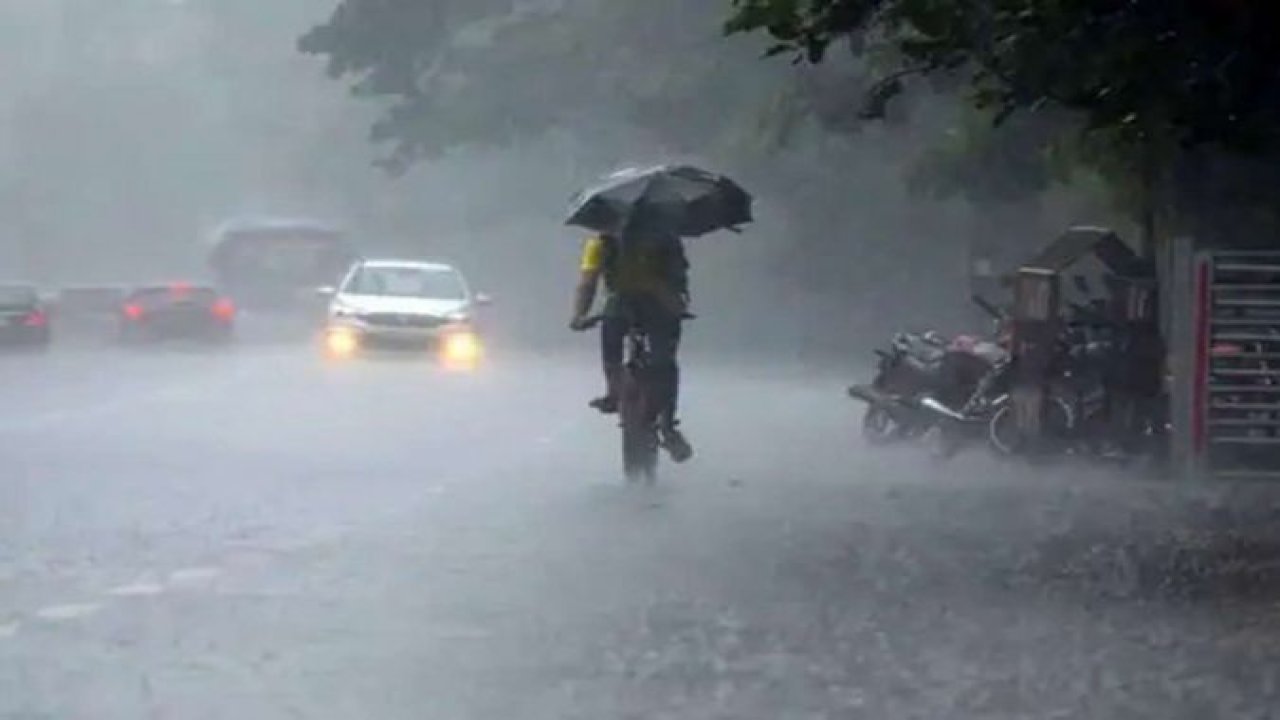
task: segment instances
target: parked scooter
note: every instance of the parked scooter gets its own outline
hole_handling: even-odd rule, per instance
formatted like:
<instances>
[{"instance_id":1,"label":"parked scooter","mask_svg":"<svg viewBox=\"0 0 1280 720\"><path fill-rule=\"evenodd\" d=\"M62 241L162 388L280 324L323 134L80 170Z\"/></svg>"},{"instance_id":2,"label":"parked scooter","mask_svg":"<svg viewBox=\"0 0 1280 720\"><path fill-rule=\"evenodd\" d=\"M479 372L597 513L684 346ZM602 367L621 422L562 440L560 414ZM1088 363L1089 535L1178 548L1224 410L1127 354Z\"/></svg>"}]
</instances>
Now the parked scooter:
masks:
<instances>
[{"instance_id":1,"label":"parked scooter","mask_svg":"<svg viewBox=\"0 0 1280 720\"><path fill-rule=\"evenodd\" d=\"M1034 448L1030 447L1017 426L1013 407L1006 396L998 397L986 406L991 412L986 422L986 434L989 447L999 456L1018 456L1030 454L1041 456L1074 455L1115 461L1125 459L1116 427L1112 421L1113 399L1109 394L1107 377L1112 368L1117 350L1116 328L1097 309L1071 304L1072 312L1058 341L1055 365L1047 381L1041 422L1042 434Z\"/></svg>"},{"instance_id":2,"label":"parked scooter","mask_svg":"<svg viewBox=\"0 0 1280 720\"><path fill-rule=\"evenodd\" d=\"M1107 400L1103 378L1105 358L1112 352L1111 342L1075 325L1070 325L1059 341L1058 359L1045 394L1041 441L1034 450L1037 455L1088 454L1105 455L1111 450L1106 425ZM1013 405L1005 398L994 410L987 423L987 438L990 449L1000 456L1008 457L1028 454L1034 451L1027 444L1017 426Z\"/></svg>"},{"instance_id":3,"label":"parked scooter","mask_svg":"<svg viewBox=\"0 0 1280 720\"><path fill-rule=\"evenodd\" d=\"M1115 463L1127 463L1137 457L1157 455L1167 432L1167 414L1161 406L1163 397L1133 393L1124 374L1128 337L1124 329L1106 316L1099 308L1073 304L1060 351L1060 361L1049 386L1051 401L1066 409L1064 422L1049 426L1049 430L1061 433L1061 437L1052 437L1050 448L1061 453Z\"/></svg>"},{"instance_id":4,"label":"parked scooter","mask_svg":"<svg viewBox=\"0 0 1280 720\"><path fill-rule=\"evenodd\" d=\"M922 333L898 333L893 336L888 349L879 349L875 351L879 358L876 374L871 383L866 385L854 385L848 388L849 395L868 404L862 421L862 433L865 440L878 445L919 437L933 425L933 417L918 406L919 397L937 386L940 381L942 364L946 351L947 341L934 331Z\"/></svg>"},{"instance_id":5,"label":"parked scooter","mask_svg":"<svg viewBox=\"0 0 1280 720\"><path fill-rule=\"evenodd\" d=\"M963 335L944 341L934 332L921 336L898 334L889 352L879 351L881 362L875 380L869 385L856 385L848 389L851 396L869 403L864 422L864 436L878 444L904 439L921 437L950 417L940 409L962 408L978 388L979 383L1006 354L997 342ZM982 299L975 296L975 300L998 320L1004 316Z\"/></svg>"},{"instance_id":6,"label":"parked scooter","mask_svg":"<svg viewBox=\"0 0 1280 720\"><path fill-rule=\"evenodd\" d=\"M991 418L1007 403L1012 364L1005 342L1004 331L1007 316L979 295L972 300L992 317L998 328L995 341L962 337L956 339L949 350L949 381L943 384L938 391L925 394L919 401L920 406L931 414L938 431L938 444L934 454L943 460L952 456L966 446L981 441L989 431Z\"/></svg>"}]
</instances>

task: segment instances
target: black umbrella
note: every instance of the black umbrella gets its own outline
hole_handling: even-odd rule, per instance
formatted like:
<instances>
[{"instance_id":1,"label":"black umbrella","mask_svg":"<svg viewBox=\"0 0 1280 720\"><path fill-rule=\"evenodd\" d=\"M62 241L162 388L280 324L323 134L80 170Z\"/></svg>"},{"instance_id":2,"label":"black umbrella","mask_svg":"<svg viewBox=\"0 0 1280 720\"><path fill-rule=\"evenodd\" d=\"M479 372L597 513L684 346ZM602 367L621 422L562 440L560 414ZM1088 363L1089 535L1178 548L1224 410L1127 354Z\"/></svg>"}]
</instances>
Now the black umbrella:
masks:
<instances>
[{"instance_id":1,"label":"black umbrella","mask_svg":"<svg viewBox=\"0 0 1280 720\"><path fill-rule=\"evenodd\" d=\"M663 165L649 168L630 168L610 174L598 184L579 193L566 224L608 233L620 233L631 223L638 223L683 237L695 237L723 229L737 230L737 226L752 222L751 195L729 178L690 166Z\"/></svg>"}]
</instances>

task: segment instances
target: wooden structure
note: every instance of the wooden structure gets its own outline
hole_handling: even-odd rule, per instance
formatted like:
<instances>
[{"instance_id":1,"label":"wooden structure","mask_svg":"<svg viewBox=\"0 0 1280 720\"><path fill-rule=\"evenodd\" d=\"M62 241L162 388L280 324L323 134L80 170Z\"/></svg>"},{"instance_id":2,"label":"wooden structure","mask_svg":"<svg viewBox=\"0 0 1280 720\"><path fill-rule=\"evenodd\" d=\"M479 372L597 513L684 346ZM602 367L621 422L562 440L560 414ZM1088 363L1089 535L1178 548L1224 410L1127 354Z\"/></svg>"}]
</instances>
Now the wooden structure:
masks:
<instances>
[{"instance_id":1,"label":"wooden structure","mask_svg":"<svg viewBox=\"0 0 1280 720\"><path fill-rule=\"evenodd\" d=\"M1073 227L1022 265L1009 280L1013 286L1013 354L1015 365L1012 398L1020 435L1033 449L1040 439L1044 402L1058 352L1058 341L1062 330L1064 288L1061 281L1067 271L1090 259L1096 264L1107 291L1105 310L1109 320L1117 326L1133 332L1134 337L1155 338L1157 348L1159 334L1155 308L1155 282L1151 272L1132 249L1111 230L1093 227ZM1157 378L1161 361L1158 353L1148 364L1148 370ZM1133 367L1130 372L1141 372L1141 368ZM1160 392L1157 381L1153 394Z\"/></svg>"}]
</instances>

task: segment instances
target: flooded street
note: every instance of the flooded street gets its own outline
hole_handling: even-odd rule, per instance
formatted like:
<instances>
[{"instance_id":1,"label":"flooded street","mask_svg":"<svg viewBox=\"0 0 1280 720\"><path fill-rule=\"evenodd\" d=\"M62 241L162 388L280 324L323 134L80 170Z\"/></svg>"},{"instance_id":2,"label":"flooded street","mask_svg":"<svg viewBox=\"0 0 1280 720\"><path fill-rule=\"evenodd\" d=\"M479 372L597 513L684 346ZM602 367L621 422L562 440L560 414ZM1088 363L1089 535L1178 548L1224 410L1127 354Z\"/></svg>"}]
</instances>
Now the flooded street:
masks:
<instances>
[{"instance_id":1,"label":"flooded street","mask_svg":"<svg viewBox=\"0 0 1280 720\"><path fill-rule=\"evenodd\" d=\"M4 358L12 370L40 361L25 384L10 375L0 443L6 465L0 548L0 716L12 718L472 718L1265 717L1274 697L1276 537L1262 490L1224 503L1211 493L1060 472L1029 479L976 456L939 469L912 453L865 449L855 440L855 408L832 400L837 379L691 360L687 426L700 454L687 467L666 466L657 488L625 487L619 479L615 428L582 407L595 383L589 357L509 354L475 375L449 374L411 360L327 366L304 347L245 347L219 352L61 353L45 359Z\"/></svg>"}]
</instances>

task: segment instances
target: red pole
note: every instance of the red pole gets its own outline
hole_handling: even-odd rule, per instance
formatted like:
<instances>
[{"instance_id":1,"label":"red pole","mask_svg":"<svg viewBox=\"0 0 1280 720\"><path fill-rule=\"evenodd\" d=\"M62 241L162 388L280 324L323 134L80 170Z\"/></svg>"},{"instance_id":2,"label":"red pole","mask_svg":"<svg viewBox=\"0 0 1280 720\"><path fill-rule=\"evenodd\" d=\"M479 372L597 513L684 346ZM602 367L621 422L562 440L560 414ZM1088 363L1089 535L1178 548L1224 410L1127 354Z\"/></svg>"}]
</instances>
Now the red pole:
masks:
<instances>
[{"instance_id":1,"label":"red pole","mask_svg":"<svg viewBox=\"0 0 1280 720\"><path fill-rule=\"evenodd\" d=\"M1192 455L1198 461L1204 456L1208 445L1207 426L1208 402L1207 404L1211 337L1210 332L1210 265L1208 259L1199 259L1195 265L1194 306L1193 310L1195 343L1192 372L1192 406L1191 425Z\"/></svg>"}]
</instances>

